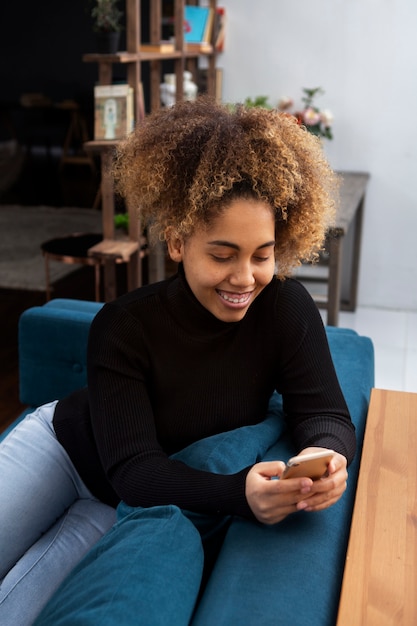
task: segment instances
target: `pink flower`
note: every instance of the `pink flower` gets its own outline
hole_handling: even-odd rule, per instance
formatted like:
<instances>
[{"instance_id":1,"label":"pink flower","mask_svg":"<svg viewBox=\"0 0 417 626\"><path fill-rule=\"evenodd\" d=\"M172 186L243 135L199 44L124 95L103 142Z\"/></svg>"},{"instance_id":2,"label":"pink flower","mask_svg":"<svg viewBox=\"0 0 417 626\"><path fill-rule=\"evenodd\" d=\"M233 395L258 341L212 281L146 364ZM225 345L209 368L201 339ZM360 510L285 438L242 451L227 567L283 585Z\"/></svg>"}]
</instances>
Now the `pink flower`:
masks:
<instances>
[{"instance_id":1,"label":"pink flower","mask_svg":"<svg viewBox=\"0 0 417 626\"><path fill-rule=\"evenodd\" d=\"M333 115L331 111L327 109L322 110L314 104L315 97L325 92L320 88L309 89L303 88L303 96L301 99L303 108L301 108L292 113L289 111L294 105L293 100L287 96L282 96L277 103L277 107L278 111L294 116L300 126L304 126L309 132L317 136L329 139L333 139L332 129L333 121Z\"/></svg>"},{"instance_id":2,"label":"pink flower","mask_svg":"<svg viewBox=\"0 0 417 626\"><path fill-rule=\"evenodd\" d=\"M334 117L331 111L327 109L321 112L321 120L326 129L327 128L331 127L333 123Z\"/></svg>"},{"instance_id":3,"label":"pink flower","mask_svg":"<svg viewBox=\"0 0 417 626\"><path fill-rule=\"evenodd\" d=\"M321 119L320 114L311 107L308 107L308 108L304 110L302 114L303 116L303 120L306 125L313 126L317 125L320 121Z\"/></svg>"}]
</instances>

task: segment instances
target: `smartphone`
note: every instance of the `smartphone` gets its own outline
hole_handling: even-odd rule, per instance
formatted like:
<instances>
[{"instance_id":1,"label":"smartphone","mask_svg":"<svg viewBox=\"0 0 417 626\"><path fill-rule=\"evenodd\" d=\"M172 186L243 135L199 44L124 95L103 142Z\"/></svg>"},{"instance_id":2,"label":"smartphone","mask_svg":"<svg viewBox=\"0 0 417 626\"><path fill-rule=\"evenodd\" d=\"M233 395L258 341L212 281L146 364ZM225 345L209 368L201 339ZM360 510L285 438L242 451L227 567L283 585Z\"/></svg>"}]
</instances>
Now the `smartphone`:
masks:
<instances>
[{"instance_id":1,"label":"smartphone","mask_svg":"<svg viewBox=\"0 0 417 626\"><path fill-rule=\"evenodd\" d=\"M327 470L328 465L334 454L334 450L327 450L296 456L289 459L286 465L286 467L281 477L281 479L300 477L308 477L313 480L317 480L325 475Z\"/></svg>"}]
</instances>

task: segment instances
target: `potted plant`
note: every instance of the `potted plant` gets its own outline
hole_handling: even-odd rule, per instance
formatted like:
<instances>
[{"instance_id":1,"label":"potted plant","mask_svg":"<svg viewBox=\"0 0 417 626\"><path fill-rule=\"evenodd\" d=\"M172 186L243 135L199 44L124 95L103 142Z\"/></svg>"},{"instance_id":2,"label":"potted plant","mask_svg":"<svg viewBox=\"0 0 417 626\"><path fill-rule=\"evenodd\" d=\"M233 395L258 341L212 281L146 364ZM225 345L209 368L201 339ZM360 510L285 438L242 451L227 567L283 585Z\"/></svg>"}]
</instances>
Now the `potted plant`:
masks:
<instances>
[{"instance_id":1,"label":"potted plant","mask_svg":"<svg viewBox=\"0 0 417 626\"><path fill-rule=\"evenodd\" d=\"M98 53L108 53L113 54L117 52L122 26L123 13L119 8L119 0L94 0L91 12L91 16L93 20L93 30L97 36Z\"/></svg>"},{"instance_id":2,"label":"potted plant","mask_svg":"<svg viewBox=\"0 0 417 626\"><path fill-rule=\"evenodd\" d=\"M126 211L122 213L116 213L114 216L114 225L116 229L125 234L129 234L129 215Z\"/></svg>"}]
</instances>

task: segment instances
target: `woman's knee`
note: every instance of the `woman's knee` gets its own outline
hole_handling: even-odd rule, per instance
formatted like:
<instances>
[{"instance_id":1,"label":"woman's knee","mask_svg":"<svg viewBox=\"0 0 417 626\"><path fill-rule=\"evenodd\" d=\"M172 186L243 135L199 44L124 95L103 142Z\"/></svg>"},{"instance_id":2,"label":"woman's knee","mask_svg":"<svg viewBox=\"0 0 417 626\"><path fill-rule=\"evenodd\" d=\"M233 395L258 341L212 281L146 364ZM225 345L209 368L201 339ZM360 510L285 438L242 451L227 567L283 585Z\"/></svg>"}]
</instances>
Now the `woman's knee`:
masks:
<instances>
[{"instance_id":1,"label":"woman's knee","mask_svg":"<svg viewBox=\"0 0 417 626\"><path fill-rule=\"evenodd\" d=\"M135 623L140 615L146 615L147 622L155 626L170 623L175 615L175 624L185 625L189 623L199 591L204 559L200 535L194 526L177 507L155 507L148 509L132 508L120 504L118 511L118 523L95 546L69 576L41 614L35 626L60 625L78 623L95 626L104 616L107 623L119 626Z\"/></svg>"},{"instance_id":2,"label":"woman's knee","mask_svg":"<svg viewBox=\"0 0 417 626\"><path fill-rule=\"evenodd\" d=\"M81 529L83 537L90 535L92 544L94 540L98 541L102 536L110 530L117 520L116 513L116 509L108 505L93 499L79 499L70 507L67 513L67 518L74 530Z\"/></svg>"}]
</instances>

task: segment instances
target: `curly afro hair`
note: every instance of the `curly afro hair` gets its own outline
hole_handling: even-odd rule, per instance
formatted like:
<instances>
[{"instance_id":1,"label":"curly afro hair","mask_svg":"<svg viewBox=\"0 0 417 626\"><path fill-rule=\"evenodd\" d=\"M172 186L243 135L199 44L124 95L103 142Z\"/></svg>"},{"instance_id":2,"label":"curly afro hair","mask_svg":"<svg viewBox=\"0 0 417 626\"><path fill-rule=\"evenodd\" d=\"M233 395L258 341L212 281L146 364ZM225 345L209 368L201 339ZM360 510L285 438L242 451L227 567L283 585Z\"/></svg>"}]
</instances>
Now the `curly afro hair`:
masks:
<instances>
[{"instance_id":1,"label":"curly afro hair","mask_svg":"<svg viewBox=\"0 0 417 626\"><path fill-rule=\"evenodd\" d=\"M194 101L182 101L170 108L160 109L151 115L119 144L113 170L117 190L131 206L137 207L142 223L161 239L165 239L172 228L183 237L189 237L196 228L205 227L237 197L252 198L268 203L274 212L276 225L276 253L278 276L282 278L303 261L316 259L323 244L326 232L334 215L337 186L337 178L324 157L320 140L298 125L293 116L262 108L249 108L242 105L222 105L207 97L201 97Z\"/></svg>"}]
</instances>

